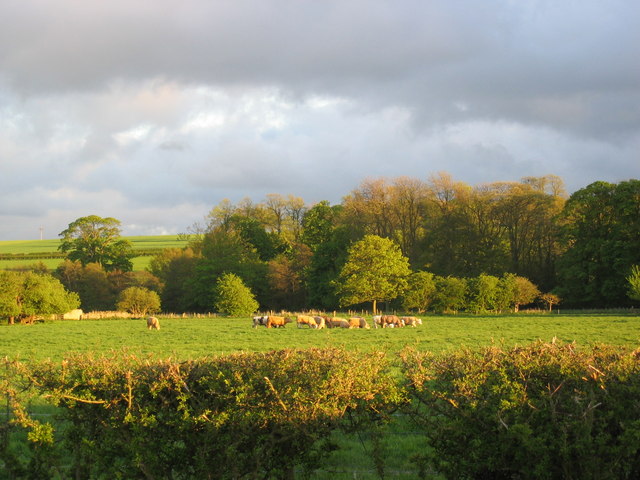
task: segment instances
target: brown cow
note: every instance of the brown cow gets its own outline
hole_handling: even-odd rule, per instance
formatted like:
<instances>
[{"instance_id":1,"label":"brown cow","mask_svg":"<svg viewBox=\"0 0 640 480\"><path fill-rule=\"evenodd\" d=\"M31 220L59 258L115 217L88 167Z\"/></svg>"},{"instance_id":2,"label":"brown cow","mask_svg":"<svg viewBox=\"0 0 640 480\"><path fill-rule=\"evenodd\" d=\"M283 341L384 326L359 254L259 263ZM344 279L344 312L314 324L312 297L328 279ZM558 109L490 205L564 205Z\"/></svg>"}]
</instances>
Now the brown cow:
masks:
<instances>
[{"instance_id":1,"label":"brown cow","mask_svg":"<svg viewBox=\"0 0 640 480\"><path fill-rule=\"evenodd\" d=\"M160 324L158 318L154 317L155 316L151 316L147 318L147 328L150 329L154 329L159 330L160 328Z\"/></svg>"},{"instance_id":2,"label":"brown cow","mask_svg":"<svg viewBox=\"0 0 640 480\"><path fill-rule=\"evenodd\" d=\"M287 323L292 323L293 321L292 319L288 317L276 316L268 316L268 318L266 328L283 328L285 327Z\"/></svg>"}]
</instances>

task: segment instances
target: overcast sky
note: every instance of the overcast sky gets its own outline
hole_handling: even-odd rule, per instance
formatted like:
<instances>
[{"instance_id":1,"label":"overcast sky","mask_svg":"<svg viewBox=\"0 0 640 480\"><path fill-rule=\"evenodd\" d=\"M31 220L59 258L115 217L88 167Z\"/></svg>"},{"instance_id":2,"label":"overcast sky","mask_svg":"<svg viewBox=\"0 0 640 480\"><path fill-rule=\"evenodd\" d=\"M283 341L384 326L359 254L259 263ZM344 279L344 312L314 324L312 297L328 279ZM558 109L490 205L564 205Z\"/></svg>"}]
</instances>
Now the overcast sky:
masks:
<instances>
[{"instance_id":1,"label":"overcast sky","mask_svg":"<svg viewBox=\"0 0 640 480\"><path fill-rule=\"evenodd\" d=\"M552 174L562 177L570 193L598 180L614 182L640 177L640 2L633 0L136 0L97 2L81 0L1 0L0 5L0 240L39 238L42 226L45 238L56 238L74 219L91 214L120 219L124 236L183 233L223 199L263 201L267 193L293 194L312 204L323 199L335 204L367 178L409 176L425 180L441 170L470 185Z\"/></svg>"}]
</instances>

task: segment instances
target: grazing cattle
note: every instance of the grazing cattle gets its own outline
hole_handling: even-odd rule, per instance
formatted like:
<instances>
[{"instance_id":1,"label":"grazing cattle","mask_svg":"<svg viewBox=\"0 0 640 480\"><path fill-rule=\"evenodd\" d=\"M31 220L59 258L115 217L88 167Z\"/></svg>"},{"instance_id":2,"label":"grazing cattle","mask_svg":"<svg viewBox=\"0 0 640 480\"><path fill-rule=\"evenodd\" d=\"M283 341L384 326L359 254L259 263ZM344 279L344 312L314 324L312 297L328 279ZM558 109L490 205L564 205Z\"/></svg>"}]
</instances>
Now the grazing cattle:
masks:
<instances>
[{"instance_id":1,"label":"grazing cattle","mask_svg":"<svg viewBox=\"0 0 640 480\"><path fill-rule=\"evenodd\" d=\"M350 318L349 319L349 328L361 328L368 329L371 327L370 326L366 320L362 317L352 317Z\"/></svg>"},{"instance_id":2,"label":"grazing cattle","mask_svg":"<svg viewBox=\"0 0 640 480\"><path fill-rule=\"evenodd\" d=\"M318 326L315 317L306 315L298 315L297 318L297 327L300 328L307 326L310 328L316 329Z\"/></svg>"},{"instance_id":3,"label":"grazing cattle","mask_svg":"<svg viewBox=\"0 0 640 480\"><path fill-rule=\"evenodd\" d=\"M331 317L326 320L326 324L330 326L330 328L350 328L350 324L349 321L343 318L335 317Z\"/></svg>"},{"instance_id":4,"label":"grazing cattle","mask_svg":"<svg viewBox=\"0 0 640 480\"><path fill-rule=\"evenodd\" d=\"M412 316L405 316L400 318L400 319L404 324L406 326L410 326L415 327L422 324L422 319Z\"/></svg>"},{"instance_id":5,"label":"grazing cattle","mask_svg":"<svg viewBox=\"0 0 640 480\"><path fill-rule=\"evenodd\" d=\"M384 328L385 326L395 328L404 326L404 323L398 316L394 315L383 315L381 319Z\"/></svg>"},{"instance_id":6,"label":"grazing cattle","mask_svg":"<svg viewBox=\"0 0 640 480\"><path fill-rule=\"evenodd\" d=\"M377 315L373 317L374 328L378 328L379 325L382 328L392 328L403 327L404 323L398 316L394 315Z\"/></svg>"},{"instance_id":7,"label":"grazing cattle","mask_svg":"<svg viewBox=\"0 0 640 480\"><path fill-rule=\"evenodd\" d=\"M292 323L293 321L290 317L274 316L268 316L268 318L266 328L283 328L285 327L287 323Z\"/></svg>"},{"instance_id":8,"label":"grazing cattle","mask_svg":"<svg viewBox=\"0 0 640 480\"><path fill-rule=\"evenodd\" d=\"M267 326L268 316L254 316L253 319L253 328L257 328L259 326Z\"/></svg>"},{"instance_id":9,"label":"grazing cattle","mask_svg":"<svg viewBox=\"0 0 640 480\"><path fill-rule=\"evenodd\" d=\"M155 316L151 316L147 318L147 328L150 329L154 329L159 330L160 328L160 324L158 318L154 317Z\"/></svg>"},{"instance_id":10,"label":"grazing cattle","mask_svg":"<svg viewBox=\"0 0 640 480\"><path fill-rule=\"evenodd\" d=\"M325 328L326 324L325 322L325 318L322 316L315 316L313 317L316 323L317 327L317 329L320 329Z\"/></svg>"}]
</instances>

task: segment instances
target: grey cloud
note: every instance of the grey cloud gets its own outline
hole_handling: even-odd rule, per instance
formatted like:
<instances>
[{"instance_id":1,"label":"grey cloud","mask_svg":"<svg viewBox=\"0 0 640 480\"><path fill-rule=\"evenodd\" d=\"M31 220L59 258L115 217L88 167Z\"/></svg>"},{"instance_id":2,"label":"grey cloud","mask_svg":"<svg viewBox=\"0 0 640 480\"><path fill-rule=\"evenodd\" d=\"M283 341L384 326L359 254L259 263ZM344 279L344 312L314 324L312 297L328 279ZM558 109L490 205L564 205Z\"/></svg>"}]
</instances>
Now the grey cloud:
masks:
<instances>
[{"instance_id":1,"label":"grey cloud","mask_svg":"<svg viewBox=\"0 0 640 480\"><path fill-rule=\"evenodd\" d=\"M519 1L494 3L471 0L326 1L244 0L225 2L151 0L96 2L26 0L0 3L0 224L12 224L0 237L24 224L24 233L33 231L32 220L39 218L49 231L92 212L120 218L133 231L181 230L223 198L262 200L267 193L293 193L310 202L326 199L336 203L365 177L408 175L423 178L442 169L471 184L553 173L563 177L571 191L599 179L614 181L640 176L637 153L640 149L640 5L627 0L568 2Z\"/></svg>"}]
</instances>

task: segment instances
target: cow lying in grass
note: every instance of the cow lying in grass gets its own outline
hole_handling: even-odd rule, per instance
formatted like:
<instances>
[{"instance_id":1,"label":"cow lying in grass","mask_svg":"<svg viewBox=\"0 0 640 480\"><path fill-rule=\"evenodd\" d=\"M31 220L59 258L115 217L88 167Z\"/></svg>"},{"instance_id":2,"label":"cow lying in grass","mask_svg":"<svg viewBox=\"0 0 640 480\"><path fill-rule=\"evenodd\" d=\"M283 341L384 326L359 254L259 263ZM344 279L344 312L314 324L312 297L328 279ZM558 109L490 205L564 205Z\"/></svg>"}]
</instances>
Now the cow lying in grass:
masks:
<instances>
[{"instance_id":1,"label":"cow lying in grass","mask_svg":"<svg viewBox=\"0 0 640 480\"><path fill-rule=\"evenodd\" d=\"M325 321L326 325L330 328L350 328L350 326L349 321L343 318L337 317L328 317Z\"/></svg>"},{"instance_id":2,"label":"cow lying in grass","mask_svg":"<svg viewBox=\"0 0 640 480\"><path fill-rule=\"evenodd\" d=\"M274 316L268 316L266 328L284 328L287 323L291 323L294 321L290 317Z\"/></svg>"},{"instance_id":3,"label":"cow lying in grass","mask_svg":"<svg viewBox=\"0 0 640 480\"><path fill-rule=\"evenodd\" d=\"M410 326L415 327L418 325L422 325L422 319L412 316L404 316L399 319L403 322L404 326Z\"/></svg>"},{"instance_id":4,"label":"cow lying in grass","mask_svg":"<svg viewBox=\"0 0 640 480\"><path fill-rule=\"evenodd\" d=\"M364 317L352 317L350 318L349 319L349 328L361 328L368 329L371 327L370 326Z\"/></svg>"},{"instance_id":5,"label":"cow lying in grass","mask_svg":"<svg viewBox=\"0 0 640 480\"><path fill-rule=\"evenodd\" d=\"M150 329L154 329L159 330L160 328L160 324L158 318L154 317L155 316L151 316L147 318L147 328Z\"/></svg>"}]
</instances>

